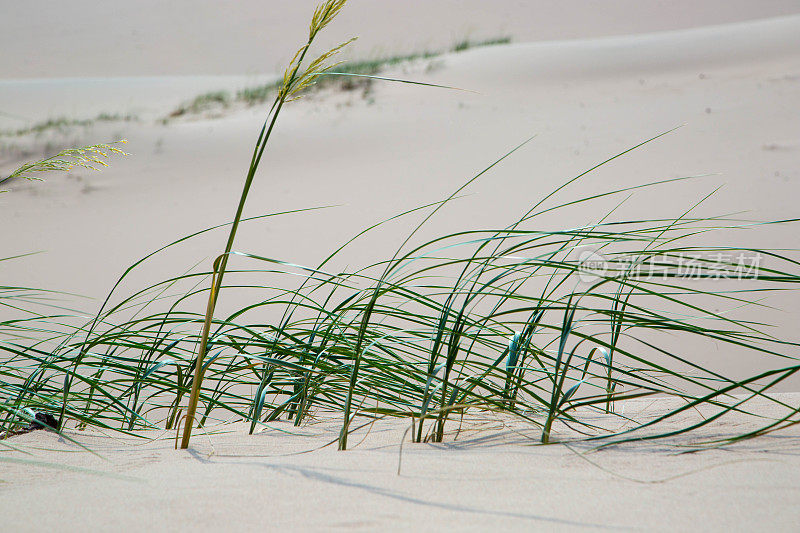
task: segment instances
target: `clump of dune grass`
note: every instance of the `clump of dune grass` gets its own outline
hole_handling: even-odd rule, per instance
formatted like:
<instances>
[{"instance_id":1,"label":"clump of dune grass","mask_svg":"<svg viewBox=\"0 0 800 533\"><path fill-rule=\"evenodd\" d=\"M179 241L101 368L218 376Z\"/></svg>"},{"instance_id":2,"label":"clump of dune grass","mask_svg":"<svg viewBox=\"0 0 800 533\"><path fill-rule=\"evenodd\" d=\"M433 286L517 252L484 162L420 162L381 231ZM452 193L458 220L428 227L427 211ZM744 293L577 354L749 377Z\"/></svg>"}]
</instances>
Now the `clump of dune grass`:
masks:
<instances>
[{"instance_id":1,"label":"clump of dune grass","mask_svg":"<svg viewBox=\"0 0 800 533\"><path fill-rule=\"evenodd\" d=\"M478 41L462 40L448 50L424 51L407 54L402 54L363 60L349 61L337 65L335 73L362 75L358 77L344 76L331 76L319 77L313 86L305 89L306 93L311 89L318 90L334 88L344 91L351 91L359 89L367 93L374 82L370 77L360 77L377 75L395 66L422 60L430 60L441 56L448 52L459 53L475 48L506 44L512 42L509 36ZM224 107L232 102L238 102L248 106L255 106L272 100L279 91L283 83L282 79L274 82L241 89L229 100L209 100L202 94L194 100L200 99L207 107L194 106L192 102L182 105L169 114L171 118L191 113L198 113L206 110L214 104L216 108Z\"/></svg>"},{"instance_id":2,"label":"clump of dune grass","mask_svg":"<svg viewBox=\"0 0 800 533\"><path fill-rule=\"evenodd\" d=\"M0 131L0 136L14 136L39 135L49 131L64 131L78 127L88 127L100 122L130 122L139 120L136 115L128 114L101 113L93 118L84 119L70 118L64 117L52 118L26 127L10 130Z\"/></svg>"},{"instance_id":3,"label":"clump of dune grass","mask_svg":"<svg viewBox=\"0 0 800 533\"><path fill-rule=\"evenodd\" d=\"M451 50L456 53L468 50L472 48L494 46L508 44L512 41L510 37L498 37L489 39L474 41L467 39L460 41L453 46Z\"/></svg>"},{"instance_id":4,"label":"clump of dune grass","mask_svg":"<svg viewBox=\"0 0 800 533\"><path fill-rule=\"evenodd\" d=\"M799 281L797 253L681 243L692 237L732 229L754 229L755 223L730 217L682 215L673 219L627 220L600 213L595 224L545 231L536 224L541 216L577 205L588 208L605 198L626 197L638 189L678 186L690 176L556 201L557 191L544 195L527 212L498 227L441 235L397 252L393 258L350 271L327 272L326 265L349 244L338 247L320 264L308 267L254 253L228 252L246 263L230 271L238 276L232 284L219 282L220 258L214 270L181 274L140 289L105 307L89 321L58 303L55 294L27 288L2 287L0 306L17 311L21 318L0 321L0 349L7 356L0 368L1 428L18 427L20 412L50 412L78 424L136 435L139 428L177 428L186 411L183 402L194 393L197 424L234 419L249 421L251 430L282 418L298 425L325 418L341 419L340 449L345 449L356 418L371 420L388 417L413 419L415 441L444 441L451 418L489 411L513 415L540 429L542 443L572 439L598 439L601 444L674 437L712 424L729 413L748 414L756 425L746 431L719 436L704 445L719 445L766 434L800 423L799 409L768 392L798 373L797 343L771 336L757 320L714 310L743 307L757 313L761 297L777 290L796 290ZM722 371L693 363L692 356L660 342L671 337L706 340L772 360L772 367L747 378L727 378ZM196 297L216 296L227 287L254 291L253 303L220 317L194 310ZM622 400L664 395L683 401L654 420L640 420L614 408ZM701 260L689 280L681 276L679 258L692 254L708 258L721 254L733 257L741 253L760 253L770 260L756 272L742 270L736 260ZM447 199L396 216L401 218L428 211L425 221L514 151L477 173ZM578 251L587 247L603 252L607 268L588 277ZM231 227L223 224L174 241L126 269L115 290L150 256L206 233ZM700 407L707 418L663 431L658 427ZM606 413L627 423L623 430L603 429L585 415ZM760 398L784 410L772 419L750 409L748 400ZM697 284L722 279L735 283L725 289ZM657 276L639 267L644 264L658 267ZM262 215L241 223L297 212ZM574 183L595 169L590 169L569 181ZM601 163L610 165L622 152ZM363 232L380 230L381 222Z\"/></svg>"},{"instance_id":5,"label":"clump of dune grass","mask_svg":"<svg viewBox=\"0 0 800 533\"><path fill-rule=\"evenodd\" d=\"M186 104L182 105L170 113L170 118L178 117L187 114L197 114L220 107L226 107L230 105L231 101L231 95L226 91L214 91L199 95Z\"/></svg>"},{"instance_id":6,"label":"clump of dune grass","mask_svg":"<svg viewBox=\"0 0 800 533\"><path fill-rule=\"evenodd\" d=\"M332 21L345 2L328 0L316 9L307 39L286 70L257 140L233 221L177 239L131 265L120 278L97 313L90 316L64 307L53 293L22 287L0 287L0 306L17 317L0 320L0 430L11 430L34 411L57 415L62 433L68 422L136 435L141 428L183 429L181 447L188 447L194 426L231 419L248 421L251 432L280 418L298 425L323 418L340 420L339 448L345 450L357 421L392 417L413 421L415 442L445 441L454 419L489 411L516 417L538 429L541 444L570 439L597 440L601 445L675 437L706 427L732 413L748 415L754 424L748 429L705 440L697 445L721 445L774 432L800 423L800 408L768 393L799 372L798 343L772 335L758 317L763 297L775 291L797 290L800 279L798 251L697 244L697 238L733 229L742 231L798 221L752 222L729 216L700 216L692 208L674 218L621 219L615 209L598 213L594 223L548 231L539 223L545 216L578 206L591 213L598 202L616 198L621 203L638 190L679 186L692 176L562 198L567 186L577 184L593 171L657 139L660 135L617 153L545 194L526 211L493 227L450 233L416 242L423 226L478 180L526 144L514 148L465 181L445 199L395 215L391 220L423 215L391 258L351 270L329 271L332 260L363 234L380 230L385 221L374 224L334 250L318 265L304 266L263 253L234 250L237 227L275 216L298 216L300 210L242 218L245 201L282 107L331 71L334 55L344 44L307 63L304 57L317 34ZM225 247L208 270L180 274L118 296L131 272L158 253L214 231L228 231ZM757 355L772 366L754 376L730 378L718 369L697 365L691 354L667 341L674 338L705 341ZM626 400L659 395L681 401L655 418L640 420L616 407ZM219 317L215 306L224 290L234 289L253 292L252 303ZM743 270L735 257L754 253L767 259L757 270ZM588 271L580 251L588 249L603 257L604 268ZM750 408L752 399L761 399L782 410L771 418ZM599 426L588 415L603 415L625 423L618 429ZM704 418L663 427L702 407ZM682 271L681 258L698 257L689 280ZM206 301L205 311L197 310L198 297Z\"/></svg>"}]
</instances>

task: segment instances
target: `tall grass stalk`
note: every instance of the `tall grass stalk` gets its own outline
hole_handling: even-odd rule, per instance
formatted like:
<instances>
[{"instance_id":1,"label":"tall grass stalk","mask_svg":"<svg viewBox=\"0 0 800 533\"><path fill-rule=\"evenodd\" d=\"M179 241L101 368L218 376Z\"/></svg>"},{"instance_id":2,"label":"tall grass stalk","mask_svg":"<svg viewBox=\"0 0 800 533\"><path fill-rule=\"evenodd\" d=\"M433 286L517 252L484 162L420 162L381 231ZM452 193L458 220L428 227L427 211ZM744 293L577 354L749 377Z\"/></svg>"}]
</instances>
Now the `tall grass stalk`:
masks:
<instances>
[{"instance_id":1,"label":"tall grass stalk","mask_svg":"<svg viewBox=\"0 0 800 533\"><path fill-rule=\"evenodd\" d=\"M283 82L269 112L256 142L237 208L223 253L215 260L205 316L189 399L181 445L182 450L188 447L195 418L204 371L203 363L207 352L210 330L219 293L221 289L229 258L251 186L278 117L285 103L297 97L298 93L312 84L320 74L337 65L328 61L351 41L342 44L323 54L313 61L304 72L300 71L307 53L317 36L336 16L345 4L347 0L327 0L317 7L312 17L307 42L297 52L284 73Z\"/></svg>"}]
</instances>

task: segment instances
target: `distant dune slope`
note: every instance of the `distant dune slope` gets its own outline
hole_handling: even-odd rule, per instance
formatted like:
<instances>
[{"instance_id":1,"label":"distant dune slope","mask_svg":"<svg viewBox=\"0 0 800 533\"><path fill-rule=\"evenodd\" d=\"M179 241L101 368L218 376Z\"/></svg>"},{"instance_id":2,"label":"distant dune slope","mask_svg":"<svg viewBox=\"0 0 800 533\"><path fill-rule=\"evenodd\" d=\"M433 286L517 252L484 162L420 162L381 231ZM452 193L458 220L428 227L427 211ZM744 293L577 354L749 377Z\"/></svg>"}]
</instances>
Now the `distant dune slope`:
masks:
<instances>
[{"instance_id":1,"label":"distant dune slope","mask_svg":"<svg viewBox=\"0 0 800 533\"><path fill-rule=\"evenodd\" d=\"M250 74L271 73L291 56L307 25L307 18L317 0L246 0L231 2L200 0L109 2L90 0L27 2L0 1L0 78ZM358 56L445 47L460 39L508 35L520 42L588 38L612 35L633 34L736 22L799 13L800 5L796 0L674 0L667 2L632 0L490 0L352 0L324 44L331 44L342 35L359 35L361 39L353 53Z\"/></svg>"}]
</instances>

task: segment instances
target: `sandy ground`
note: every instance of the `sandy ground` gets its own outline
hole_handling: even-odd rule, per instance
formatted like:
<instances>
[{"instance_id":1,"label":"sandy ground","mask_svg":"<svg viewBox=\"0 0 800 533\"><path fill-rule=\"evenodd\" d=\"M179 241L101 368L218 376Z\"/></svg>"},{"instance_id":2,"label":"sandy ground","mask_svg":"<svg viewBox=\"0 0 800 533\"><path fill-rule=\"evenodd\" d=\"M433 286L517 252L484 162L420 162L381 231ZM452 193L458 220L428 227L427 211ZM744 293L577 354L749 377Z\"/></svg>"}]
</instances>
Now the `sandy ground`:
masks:
<instances>
[{"instance_id":1,"label":"sandy ground","mask_svg":"<svg viewBox=\"0 0 800 533\"><path fill-rule=\"evenodd\" d=\"M312 265L362 228L404 210L442 198L508 150L535 133L535 139L468 190L470 194L436 216L426 234L506 225L559 184L614 154L678 125L683 128L594 172L557 196L560 201L660 179L711 173L701 180L636 193L618 212L619 218L677 216L722 185L697 214L743 213L755 219L795 219L800 178L800 9L795 2L628 2L580 3L415 1L394 3L356 1L328 31L330 43L361 35L352 57L448 47L463 37L513 36L513 44L472 50L398 68L391 75L470 89L477 93L378 84L372 93L320 93L286 107L250 197L246 215L325 205L339 207L244 225L236 249ZM300 439L269 432L248 439L235 434L214 436L214 456L201 438L194 454L175 453L164 439L140 446L84 435L80 438L112 460L110 468L42 433L18 438L45 460L113 470L144 480L144 484L68 473L46 473L15 466L0 469L3 517L34 528L69 529L90 520L106 527L178 529L184 517L212 527L226 525L235 515L248 525L402 529L460 525L575 529L589 527L670 529L674 528L745 529L768 525L789 531L798 522L799 476L795 438L760 439L735 450L675 456L668 447L611 449L592 456L613 472L650 480L719 465L666 483L644 484L625 480L591 465L562 446L531 447L516 433L494 428L446 446L408 446L402 476L395 475L401 428L388 424L355 450L341 455L330 449L279 458L247 455L290 453L324 443L334 429L323 425L302 429L314 436ZM65 146L127 138L130 158L115 158L107 171L47 176L46 182L17 182L0 199L2 257L42 251L34 256L0 263L3 284L57 289L96 299L68 301L91 312L127 265L174 238L230 220L264 109L232 107L221 116L158 122L180 103L206 90L241 88L271 78L297 45L311 2L276 2L281 21L270 11L172 3L160 12L141 3L115 4L113 24L101 24L104 14L88 7L54 3L33 18L29 4L4 2L0 26L0 130L19 128L54 117L90 118L100 113L136 114L138 121L100 124L37 136L0 136L0 171ZM143 269L124 290L208 262L222 248L224 235L215 233L187 244ZM363 265L390 255L416 219L399 221L351 246L336 266ZM800 248L796 226L709 235L705 243ZM735 375L760 371L768 362L715 346L685 347L695 361ZM774 295L768 301L784 310L758 314L782 338L792 337L800 307L796 296ZM541 227L567 227L594 222L616 204L615 200L541 219Z\"/></svg>"},{"instance_id":2,"label":"sandy ground","mask_svg":"<svg viewBox=\"0 0 800 533\"><path fill-rule=\"evenodd\" d=\"M337 437L338 424L320 423L298 429L280 423L249 437L243 423L209 429L208 435L197 434L189 451L174 451L171 434L142 433L143 439L111 438L89 432L68 434L104 457L97 458L42 430L7 440L33 454L1 453L0 458L41 460L94 471L90 473L0 462L0 510L5 524L14 524L16 531L81 531L91 524L92 530L250 530L258 527L273 530L450 530L481 531L507 528L511 530L794 531L800 518L800 458L796 444L800 433L796 428L725 448L689 453L697 442L753 427L756 419L742 415L728 416L694 435L656 444L638 443L595 451L587 444L536 446L540 432L529 425L492 414L472 413L461 426L453 421L443 445L401 443L407 422L383 420L357 431L350 439L352 450L338 453L334 445L321 448ZM643 421L662 412L668 400L627 401L623 413ZM763 400L750 404L751 410L763 416L778 416L779 411ZM605 427L621 428L619 420L589 414L587 420ZM700 418L693 412L663 427L667 430ZM797 406L799 394L783 394L779 400Z\"/></svg>"}]
</instances>

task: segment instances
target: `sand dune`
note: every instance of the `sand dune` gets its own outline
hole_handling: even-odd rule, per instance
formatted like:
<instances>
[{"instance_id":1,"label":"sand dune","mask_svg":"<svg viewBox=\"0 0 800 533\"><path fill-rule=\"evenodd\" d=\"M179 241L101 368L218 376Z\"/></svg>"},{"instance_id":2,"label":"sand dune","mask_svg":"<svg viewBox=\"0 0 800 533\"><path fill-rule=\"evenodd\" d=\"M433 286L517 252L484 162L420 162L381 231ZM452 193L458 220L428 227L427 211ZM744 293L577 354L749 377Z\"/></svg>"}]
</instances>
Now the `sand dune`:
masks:
<instances>
[{"instance_id":1,"label":"sand dune","mask_svg":"<svg viewBox=\"0 0 800 533\"><path fill-rule=\"evenodd\" d=\"M376 84L370 94L325 90L287 106L249 198L247 216L314 206L338 206L244 225L235 248L310 265L365 227L410 208L443 198L512 147L535 134L536 138L468 189L469 194L435 217L425 235L467 229L505 226L565 180L650 137L680 125L678 130L601 168L559 194L553 202L667 178L712 174L697 180L637 192L615 213L620 218L679 216L706 195L724 186L694 211L702 215L736 213L755 219L796 219L800 177L800 19L795 2L727 2L648 4L616 0L586 13L575 3L421 1L392 3L356 1L328 37L336 42L360 33L355 57L449 47L457 38L512 35L513 44L481 48L396 67L387 75L461 87L475 92ZM302 429L310 438L281 437L278 431L243 438L241 429L206 440L199 434L191 454L175 453L166 439L139 445L81 433L79 438L113 460L110 467L38 431L16 442L37 449L37 458L144 478L145 483L3 466L0 505L4 518L34 528L65 529L89 520L101 528L179 529L183 520L200 520L208 529L228 525L300 528L399 529L453 526L576 529L794 529L798 519L796 436L752 441L733 450L674 456L669 445L611 450L590 456L606 472L563 447L528 447L524 429L493 418L462 440L441 446L408 446L401 478L395 475L400 424L377 425L362 447L342 455L329 449L305 455L271 456L325 443L335 428L324 424ZM295 47L295 28L304 29L311 1L279 3L283 20L273 20L270 9L234 8L215 18L209 4L170 3L162 12L143 3L117 5L115 23L103 27L86 3L57 5L25 25L14 24L29 14L27 4L6 4L0 26L4 51L0 58L0 130L20 128L52 117L92 118L99 113L136 114L137 121L100 123L37 135L0 137L0 175L18 163L64 146L126 138L131 157L113 159L109 170L46 176L46 182L15 182L0 198L4 257L32 252L44 253L0 263L3 284L48 288L93 297L93 301L64 296L67 304L92 312L127 265L173 239L230 220L264 109L235 105L214 117L200 115L159 122L178 104L208 90L234 90L272 78ZM224 234L215 233L187 243L133 275L124 291L210 261L223 245ZM387 258L417 219L409 217L353 244L332 268L354 267ZM773 362L712 345L682 347L693 360L733 375L750 374ZM795 226L776 226L704 236L707 242L797 249L800 245ZM609 199L540 218L541 228L563 228L595 222L621 200ZM784 311L758 311L779 337L793 339L800 304L793 296L776 294L765 301ZM312 484L311 498L326 504L308 509L294 498ZM619 478L621 472L642 481L693 473L668 482L644 484ZM738 431L747 423L734 417L713 432ZM87 15L53 28L68 9ZM36 58L25 55L34 36L42 37ZM41 502L45 511L31 520L31 502ZM214 33L224 26L231 40Z\"/></svg>"}]
</instances>

